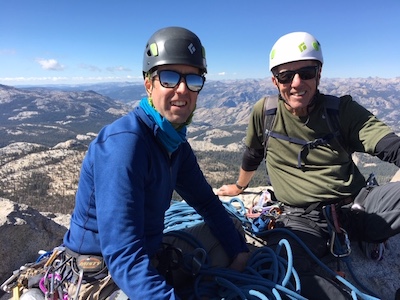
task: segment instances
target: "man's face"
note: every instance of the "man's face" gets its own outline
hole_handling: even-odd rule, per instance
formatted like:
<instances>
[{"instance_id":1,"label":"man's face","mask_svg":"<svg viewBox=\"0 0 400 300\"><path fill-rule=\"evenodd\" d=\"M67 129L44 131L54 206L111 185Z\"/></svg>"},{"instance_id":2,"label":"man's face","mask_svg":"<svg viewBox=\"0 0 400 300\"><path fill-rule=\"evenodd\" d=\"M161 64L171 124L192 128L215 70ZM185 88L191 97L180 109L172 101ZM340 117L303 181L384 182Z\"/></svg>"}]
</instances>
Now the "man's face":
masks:
<instances>
[{"instance_id":1,"label":"man's face","mask_svg":"<svg viewBox=\"0 0 400 300\"><path fill-rule=\"evenodd\" d=\"M145 86L148 94L152 99L156 110L171 123L176 129L180 125L186 122L191 114L195 110L198 94L198 92L190 91L186 85L185 80L181 80L175 88L166 88L161 85L159 79L158 75L151 79L146 77L145 82ZM166 65L158 67L158 71L165 70L169 70L178 72L182 74L199 74L199 69L195 67L184 65Z\"/></svg>"},{"instance_id":2,"label":"man's face","mask_svg":"<svg viewBox=\"0 0 400 300\"><path fill-rule=\"evenodd\" d=\"M315 95L321 75L321 68L312 68L318 66L318 62L311 60L299 61L287 63L279 66L274 70L274 74L280 74L282 78L287 79L288 83L281 83L282 79L280 83L277 77L272 75L272 80L279 90L281 95L289 106L294 110L303 111L301 110L307 109L307 106ZM283 73L288 71L295 71L300 73L293 74L293 72ZM312 76L312 78L308 79L302 79L301 77L308 78ZM292 80L289 79L293 76Z\"/></svg>"}]
</instances>

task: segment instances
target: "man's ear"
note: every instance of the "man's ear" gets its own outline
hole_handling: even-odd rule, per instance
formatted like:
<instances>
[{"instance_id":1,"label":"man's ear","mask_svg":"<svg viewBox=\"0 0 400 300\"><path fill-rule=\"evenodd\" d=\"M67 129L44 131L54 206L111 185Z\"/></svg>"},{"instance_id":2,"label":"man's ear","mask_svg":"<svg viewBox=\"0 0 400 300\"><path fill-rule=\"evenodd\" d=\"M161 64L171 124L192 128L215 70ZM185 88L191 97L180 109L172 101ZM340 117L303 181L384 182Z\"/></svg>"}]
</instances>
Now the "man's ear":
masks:
<instances>
[{"instance_id":1,"label":"man's ear","mask_svg":"<svg viewBox=\"0 0 400 300\"><path fill-rule=\"evenodd\" d=\"M152 88L152 81L146 76L144 81L144 85L148 96L152 95L151 94Z\"/></svg>"},{"instance_id":2,"label":"man's ear","mask_svg":"<svg viewBox=\"0 0 400 300\"><path fill-rule=\"evenodd\" d=\"M278 88L280 88L278 86L278 82L275 76L272 76L271 79L272 83Z\"/></svg>"},{"instance_id":3,"label":"man's ear","mask_svg":"<svg viewBox=\"0 0 400 300\"><path fill-rule=\"evenodd\" d=\"M317 88L319 86L321 78L322 70L322 66L320 66L317 74Z\"/></svg>"}]
</instances>

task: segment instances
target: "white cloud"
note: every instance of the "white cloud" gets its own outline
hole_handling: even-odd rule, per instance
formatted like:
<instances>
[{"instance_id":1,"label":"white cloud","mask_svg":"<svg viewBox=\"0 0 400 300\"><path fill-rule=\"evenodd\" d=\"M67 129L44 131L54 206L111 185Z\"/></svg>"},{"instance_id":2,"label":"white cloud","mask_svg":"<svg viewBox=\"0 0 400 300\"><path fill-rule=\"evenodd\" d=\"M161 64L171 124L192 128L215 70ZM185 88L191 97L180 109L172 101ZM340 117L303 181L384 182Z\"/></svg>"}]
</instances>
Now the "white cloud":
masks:
<instances>
[{"instance_id":1,"label":"white cloud","mask_svg":"<svg viewBox=\"0 0 400 300\"><path fill-rule=\"evenodd\" d=\"M226 74L226 72L219 72L218 75L221 76L225 76Z\"/></svg>"},{"instance_id":2,"label":"white cloud","mask_svg":"<svg viewBox=\"0 0 400 300\"><path fill-rule=\"evenodd\" d=\"M0 84L13 85L17 85L30 84L34 85L51 84L83 84L88 83L111 82L119 82L123 81L134 82L140 82L144 79L140 76L127 76L121 77L117 76L97 77L91 77L76 76L72 77L0 77Z\"/></svg>"},{"instance_id":3,"label":"white cloud","mask_svg":"<svg viewBox=\"0 0 400 300\"><path fill-rule=\"evenodd\" d=\"M126 67L120 66L116 66L114 67L109 67L108 66L107 71L112 72L129 72L132 70Z\"/></svg>"},{"instance_id":4,"label":"white cloud","mask_svg":"<svg viewBox=\"0 0 400 300\"><path fill-rule=\"evenodd\" d=\"M57 60L53 59L36 59L36 63L37 62L41 65L42 69L47 70L57 71L64 70L64 66L60 64Z\"/></svg>"},{"instance_id":5,"label":"white cloud","mask_svg":"<svg viewBox=\"0 0 400 300\"><path fill-rule=\"evenodd\" d=\"M0 49L0 55L14 55L16 54L16 50L14 49Z\"/></svg>"},{"instance_id":6,"label":"white cloud","mask_svg":"<svg viewBox=\"0 0 400 300\"><path fill-rule=\"evenodd\" d=\"M92 72L100 72L102 71L101 68L98 67L93 65L85 64L80 64L79 67L83 69L86 69Z\"/></svg>"},{"instance_id":7,"label":"white cloud","mask_svg":"<svg viewBox=\"0 0 400 300\"><path fill-rule=\"evenodd\" d=\"M114 66L112 67L107 67L106 70L113 73L116 72L129 72L133 70L123 66ZM92 72L102 72L102 69L94 65L84 64L80 64L79 66L80 68L88 70Z\"/></svg>"},{"instance_id":8,"label":"white cloud","mask_svg":"<svg viewBox=\"0 0 400 300\"><path fill-rule=\"evenodd\" d=\"M8 82L20 83L31 82L46 82L44 81L51 82L55 82L68 80L68 77L3 77L5 78L0 78L0 83L1 81Z\"/></svg>"}]
</instances>

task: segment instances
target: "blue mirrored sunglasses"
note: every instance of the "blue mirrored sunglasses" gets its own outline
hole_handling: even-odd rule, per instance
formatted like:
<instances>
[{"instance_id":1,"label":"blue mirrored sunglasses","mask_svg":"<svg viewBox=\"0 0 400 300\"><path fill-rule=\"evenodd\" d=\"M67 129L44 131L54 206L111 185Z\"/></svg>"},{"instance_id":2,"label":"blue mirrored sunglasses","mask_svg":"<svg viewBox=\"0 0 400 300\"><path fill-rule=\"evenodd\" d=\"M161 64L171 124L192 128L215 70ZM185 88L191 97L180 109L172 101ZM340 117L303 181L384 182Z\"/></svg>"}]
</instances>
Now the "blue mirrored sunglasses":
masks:
<instances>
[{"instance_id":1,"label":"blue mirrored sunglasses","mask_svg":"<svg viewBox=\"0 0 400 300\"><path fill-rule=\"evenodd\" d=\"M180 83L183 78L187 87L190 91L196 92L200 92L203 87L205 81L205 77L201 75L192 73L188 74L183 74L175 71L169 70L157 70L151 74L151 78L158 76L161 85L165 88L175 88Z\"/></svg>"}]
</instances>

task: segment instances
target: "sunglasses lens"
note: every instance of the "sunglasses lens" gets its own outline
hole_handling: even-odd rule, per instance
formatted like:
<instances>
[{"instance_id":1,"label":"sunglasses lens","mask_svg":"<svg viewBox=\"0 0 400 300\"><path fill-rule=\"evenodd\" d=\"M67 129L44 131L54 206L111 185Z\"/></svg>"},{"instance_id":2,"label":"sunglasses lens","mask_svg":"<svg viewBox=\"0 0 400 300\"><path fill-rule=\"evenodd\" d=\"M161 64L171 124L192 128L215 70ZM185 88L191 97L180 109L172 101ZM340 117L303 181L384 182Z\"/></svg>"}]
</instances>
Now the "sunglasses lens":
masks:
<instances>
[{"instance_id":1,"label":"sunglasses lens","mask_svg":"<svg viewBox=\"0 0 400 300\"><path fill-rule=\"evenodd\" d=\"M168 70L163 70L158 72L159 79L162 86L166 88L173 88L177 86L180 82L182 77L184 77L186 84L187 88L191 91L195 92L199 92L202 88L204 84L205 79L203 76L196 74L181 74L177 72Z\"/></svg>"},{"instance_id":2,"label":"sunglasses lens","mask_svg":"<svg viewBox=\"0 0 400 300\"><path fill-rule=\"evenodd\" d=\"M311 66L309 67L305 67L298 70L290 71L284 71L279 73L275 75L278 80L278 82L282 84L286 84L292 82L293 78L297 73L302 80L307 80L315 78L315 77L317 73L317 66Z\"/></svg>"},{"instance_id":3,"label":"sunglasses lens","mask_svg":"<svg viewBox=\"0 0 400 300\"><path fill-rule=\"evenodd\" d=\"M194 74L189 74L187 75L186 76L186 84L189 90L196 92L200 91L202 88L204 84L204 77L200 75Z\"/></svg>"},{"instance_id":4,"label":"sunglasses lens","mask_svg":"<svg viewBox=\"0 0 400 300\"><path fill-rule=\"evenodd\" d=\"M315 78L317 72L317 68L315 67L307 67L299 70L298 73L301 79L303 80L307 80Z\"/></svg>"},{"instance_id":5,"label":"sunglasses lens","mask_svg":"<svg viewBox=\"0 0 400 300\"><path fill-rule=\"evenodd\" d=\"M166 71L161 71L158 73L160 82L163 87L168 88L172 88L176 86L179 82L181 77L179 73L172 71L164 70Z\"/></svg>"},{"instance_id":6,"label":"sunglasses lens","mask_svg":"<svg viewBox=\"0 0 400 300\"><path fill-rule=\"evenodd\" d=\"M277 78L279 83L284 84L290 83L293 80L295 73L294 71L286 71L276 74L276 78Z\"/></svg>"}]
</instances>

